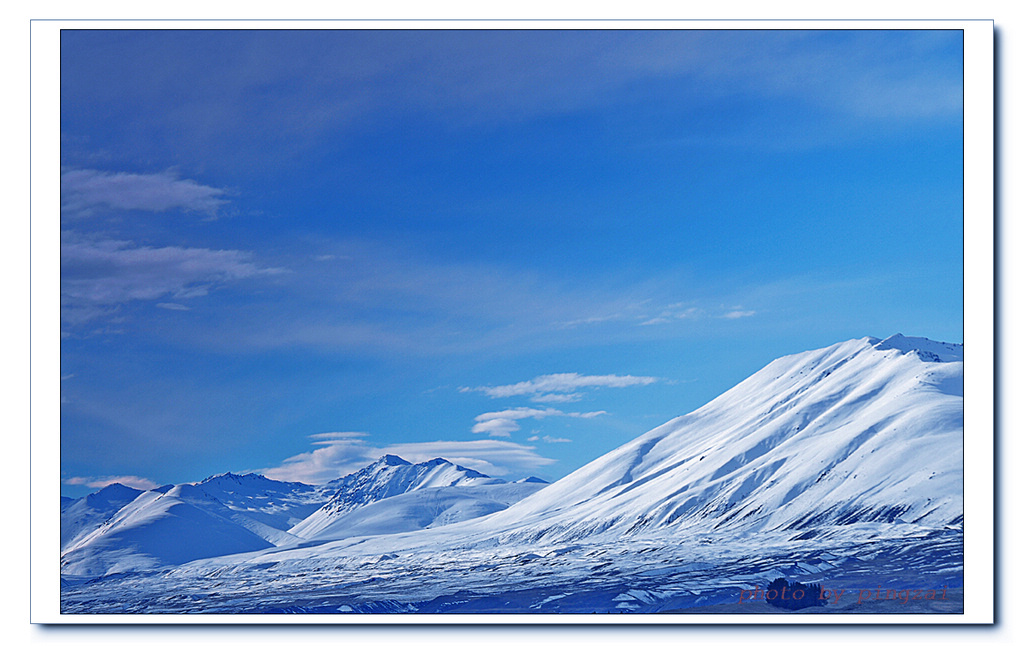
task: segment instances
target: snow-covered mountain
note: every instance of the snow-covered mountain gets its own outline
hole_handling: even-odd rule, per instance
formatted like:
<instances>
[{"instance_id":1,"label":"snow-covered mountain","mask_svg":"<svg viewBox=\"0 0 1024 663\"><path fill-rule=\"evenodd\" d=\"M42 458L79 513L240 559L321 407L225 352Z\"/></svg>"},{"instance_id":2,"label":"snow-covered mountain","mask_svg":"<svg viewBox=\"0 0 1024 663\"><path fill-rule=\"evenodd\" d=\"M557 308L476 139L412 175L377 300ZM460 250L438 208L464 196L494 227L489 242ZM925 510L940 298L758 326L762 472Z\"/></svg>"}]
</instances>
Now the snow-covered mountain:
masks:
<instances>
[{"instance_id":1,"label":"snow-covered mountain","mask_svg":"<svg viewBox=\"0 0 1024 663\"><path fill-rule=\"evenodd\" d=\"M604 533L613 536L664 530L719 536L747 536L768 531L785 538L856 536L862 529L895 531L901 525L929 528L960 527L963 515L963 346L898 335L882 340L869 337L780 358L698 410L667 423L605 455L502 512L473 523L480 536L497 536L500 541L577 539Z\"/></svg>"},{"instance_id":2,"label":"snow-covered mountain","mask_svg":"<svg viewBox=\"0 0 1024 663\"><path fill-rule=\"evenodd\" d=\"M61 552L61 575L94 577L108 574L178 564L202 558L256 550L271 547L272 543L245 527L217 513L192 503L195 486L183 484L162 492L155 490L144 492L100 526L79 538Z\"/></svg>"},{"instance_id":3,"label":"snow-covered mountain","mask_svg":"<svg viewBox=\"0 0 1024 663\"><path fill-rule=\"evenodd\" d=\"M69 583L62 591L62 609L85 612L111 609L189 611L197 604L211 611L563 611L574 612L690 609L710 600L734 604L737 590L780 576L866 587L896 582L908 587L959 587L963 576L963 346L897 335L883 340L867 337L777 359L708 404L640 436L552 484L501 483L443 461L414 465L391 456L338 481L330 501L292 529L317 541L269 546L233 556L198 560L141 583L113 579L79 589ZM488 516L479 491L507 491L530 484L541 489ZM187 590L188 602L163 598ZM412 522L420 529L404 531L394 525ZM216 594L207 587L217 577Z\"/></svg>"},{"instance_id":4,"label":"snow-covered mountain","mask_svg":"<svg viewBox=\"0 0 1024 663\"><path fill-rule=\"evenodd\" d=\"M76 500L62 497L61 514L61 546L62 550L80 534L93 530L142 493L143 491L125 486L119 483L113 483L96 492Z\"/></svg>"},{"instance_id":5,"label":"snow-covered mountain","mask_svg":"<svg viewBox=\"0 0 1024 663\"><path fill-rule=\"evenodd\" d=\"M196 492L197 500L201 494L205 499L214 501L232 511L243 513L249 518L279 530L286 530L302 521L321 506L330 494L329 486L313 486L297 482L283 482L269 479L259 474L251 473L239 475L228 472L208 478L194 485L202 492Z\"/></svg>"},{"instance_id":6,"label":"snow-covered mountain","mask_svg":"<svg viewBox=\"0 0 1024 663\"><path fill-rule=\"evenodd\" d=\"M385 455L373 464L328 484L336 489L329 501L313 514L289 530L291 534L309 539L332 539L364 533L386 533L407 531L456 522L495 512L534 492L545 484L536 482L510 484L439 458L415 465L395 455Z\"/></svg>"},{"instance_id":7,"label":"snow-covered mountain","mask_svg":"<svg viewBox=\"0 0 1024 663\"><path fill-rule=\"evenodd\" d=\"M229 473L208 478L200 482L167 486L144 492L122 487L112 492L113 485L80 500L81 504L104 504L105 510L93 509L95 515L88 520L77 518L82 524L77 535L62 547L61 569L63 574L93 576L113 572L150 568L212 556L244 552L302 541L285 531L321 506L326 501L322 490L304 484L273 481L257 474L237 475ZM81 508L77 502L62 511L62 519L70 520L72 513ZM68 533L74 529L69 521Z\"/></svg>"},{"instance_id":8,"label":"snow-covered mountain","mask_svg":"<svg viewBox=\"0 0 1024 663\"><path fill-rule=\"evenodd\" d=\"M390 534L436 528L473 519L500 511L543 488L547 483L521 481L512 483L498 482L482 482L435 487L425 487L367 503L351 510L334 512L322 509L291 531L308 539L326 540L369 535Z\"/></svg>"},{"instance_id":9,"label":"snow-covered mountain","mask_svg":"<svg viewBox=\"0 0 1024 663\"><path fill-rule=\"evenodd\" d=\"M308 538L329 539L368 533L402 532L451 523L499 511L546 485L535 480L511 484L440 459L415 465L390 454L357 472L319 486L272 480L257 474L220 474L199 482L167 486L146 492L115 485L66 505L62 510L62 573L69 576L92 576L171 565L198 559L303 543Z\"/></svg>"}]
</instances>

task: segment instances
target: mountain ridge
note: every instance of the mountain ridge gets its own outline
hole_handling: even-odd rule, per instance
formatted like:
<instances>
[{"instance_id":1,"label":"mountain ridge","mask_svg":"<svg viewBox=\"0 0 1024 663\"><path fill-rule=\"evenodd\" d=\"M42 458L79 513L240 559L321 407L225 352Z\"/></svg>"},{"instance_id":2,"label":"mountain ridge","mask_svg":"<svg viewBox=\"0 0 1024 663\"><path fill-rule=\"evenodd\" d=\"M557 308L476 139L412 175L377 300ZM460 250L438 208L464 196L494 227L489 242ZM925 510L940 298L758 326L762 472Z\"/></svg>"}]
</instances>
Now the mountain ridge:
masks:
<instances>
[{"instance_id":1,"label":"mountain ridge","mask_svg":"<svg viewBox=\"0 0 1024 663\"><path fill-rule=\"evenodd\" d=\"M287 531L292 534L306 538L335 538L347 531L344 524L346 515L369 504L393 499L402 495L430 489L481 487L487 485L507 485L503 481L439 458L415 464L388 453L370 465L326 485L337 488L330 499L314 513ZM492 513L497 505L488 491L478 491L480 499L492 502L485 510ZM421 512L413 516L417 523L433 523L434 519ZM473 500L473 491L459 493L467 500ZM408 514L411 504L404 507ZM480 513L480 509L474 509L474 513ZM521 489L518 494L527 494ZM470 509L467 502L465 508ZM392 527L385 530L393 531Z\"/></svg>"},{"instance_id":2,"label":"mountain ridge","mask_svg":"<svg viewBox=\"0 0 1024 663\"><path fill-rule=\"evenodd\" d=\"M350 532L390 533L435 526L492 513L537 490L543 483L510 484L440 458L415 465L389 453L360 470L318 486L273 480L257 473L211 475L201 481L168 485L144 491L113 484L84 497L61 504L62 551L62 575L93 576L179 564L202 558L301 544L308 539L291 531L329 503L332 507L314 526L307 523L306 530L323 538L341 537ZM422 493L423 497L400 498L411 492ZM375 503L391 500L381 508ZM367 514L358 510L373 507Z\"/></svg>"}]
</instances>

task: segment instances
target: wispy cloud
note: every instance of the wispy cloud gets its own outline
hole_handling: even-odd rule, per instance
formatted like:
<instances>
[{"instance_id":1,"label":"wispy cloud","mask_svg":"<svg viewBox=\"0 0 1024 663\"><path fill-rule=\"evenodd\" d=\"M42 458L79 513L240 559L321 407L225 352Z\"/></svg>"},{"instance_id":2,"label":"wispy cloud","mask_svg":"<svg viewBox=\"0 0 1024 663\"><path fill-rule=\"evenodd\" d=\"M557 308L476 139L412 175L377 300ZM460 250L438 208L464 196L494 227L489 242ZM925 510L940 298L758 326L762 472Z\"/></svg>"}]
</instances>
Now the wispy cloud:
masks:
<instances>
[{"instance_id":1,"label":"wispy cloud","mask_svg":"<svg viewBox=\"0 0 1024 663\"><path fill-rule=\"evenodd\" d=\"M118 483L128 487L135 488L141 490L150 490L158 487L158 484L146 478L133 475L123 475L119 476L87 477L72 477L62 481L67 485L83 485L92 488L103 488L114 483Z\"/></svg>"},{"instance_id":2,"label":"wispy cloud","mask_svg":"<svg viewBox=\"0 0 1024 663\"><path fill-rule=\"evenodd\" d=\"M564 438L554 437L547 435L541 436L537 435L533 435L526 440L529 442L543 441L549 443L565 443L572 442L572 440L568 438Z\"/></svg>"},{"instance_id":3,"label":"wispy cloud","mask_svg":"<svg viewBox=\"0 0 1024 663\"><path fill-rule=\"evenodd\" d=\"M133 210L159 212L177 209L187 212L199 212L211 217L226 203L224 190L198 183L192 180L182 179L169 172L150 174L128 173L124 172L112 173L93 170L67 170L61 174L61 214L73 216L89 216L101 210Z\"/></svg>"},{"instance_id":4,"label":"wispy cloud","mask_svg":"<svg viewBox=\"0 0 1024 663\"><path fill-rule=\"evenodd\" d=\"M349 432L331 432L312 434L306 437L312 440L315 440L317 444L328 443L350 440L359 440L368 437L369 433L363 432L347 431Z\"/></svg>"},{"instance_id":5,"label":"wispy cloud","mask_svg":"<svg viewBox=\"0 0 1024 663\"><path fill-rule=\"evenodd\" d=\"M661 325L683 321L705 320L710 318L729 319L736 319L753 316L757 312L738 306L733 306L722 312L724 307L719 306L717 310L685 304L677 303L665 307L652 317L645 316L640 319L639 326Z\"/></svg>"},{"instance_id":6,"label":"wispy cloud","mask_svg":"<svg viewBox=\"0 0 1024 663\"><path fill-rule=\"evenodd\" d=\"M458 127L482 123L513 122L635 102L643 90L672 91L670 109L682 117L696 105L737 97L766 106L779 100L826 112L833 120L952 117L960 115L962 95L958 31L670 30L461 30L347 31L198 31L175 38L129 35L88 59L74 59L98 38L87 34L66 36L63 86L71 99L89 99L93 108L106 110L130 96L152 112L139 114L119 149L136 157L171 149L213 159L290 163L286 157L322 144L325 136L340 136L359 131L368 119L423 116ZM155 206L158 201L183 199L199 209L217 209L215 193L179 185L167 194L168 182L140 183L157 191L119 202ZM95 71L107 72L110 83L97 87ZM843 125L832 120L827 137L839 136ZM147 82L126 92L125 80ZM796 117L791 126L807 126ZM265 159L268 148L277 159Z\"/></svg>"},{"instance_id":7,"label":"wispy cloud","mask_svg":"<svg viewBox=\"0 0 1024 663\"><path fill-rule=\"evenodd\" d=\"M283 263L290 271L274 281L276 316L266 318L258 310L242 311L221 323L238 329L229 336L225 334L196 333L195 343L216 344L230 338L231 348L264 351L285 347L303 347L329 351L351 350L440 354L481 351L518 344L554 345L576 335L598 333L593 329L575 329L557 325L568 314L586 314L595 307L624 307L635 298L627 285L619 286L624 292L611 292L606 283L581 284L553 278L542 279L533 271L512 266L466 261L444 262L411 247L373 242L339 241L316 249L331 249L329 254L351 256L343 260L299 260Z\"/></svg>"},{"instance_id":8,"label":"wispy cloud","mask_svg":"<svg viewBox=\"0 0 1024 663\"><path fill-rule=\"evenodd\" d=\"M169 310L182 311L188 311L192 309L185 305L177 303L171 302L161 302L156 304L157 307L162 308Z\"/></svg>"},{"instance_id":9,"label":"wispy cloud","mask_svg":"<svg viewBox=\"0 0 1024 663\"><path fill-rule=\"evenodd\" d=\"M693 285L672 273L636 282L610 274L585 282L562 277L539 278L537 272L507 264L439 260L401 242L388 246L379 242L346 240L322 243L313 249L349 257L343 260L282 259L286 268L261 295L270 299L275 315L268 317L262 307L243 308L167 332L187 337L186 342L219 350L265 352L283 348L300 348L323 352L401 353L422 356L560 347L656 336L664 332L655 328L658 323L705 323L735 309L731 304L747 293L733 294L739 285L720 293L703 288L684 304L673 303ZM537 385L534 393L523 393L535 403L572 403L588 390L617 386L600 380L635 379L631 376L581 376L572 388ZM307 246L298 240L292 252L299 256ZM247 254L240 257L255 269L255 257Z\"/></svg>"},{"instance_id":10,"label":"wispy cloud","mask_svg":"<svg viewBox=\"0 0 1024 663\"><path fill-rule=\"evenodd\" d=\"M441 441L390 445L387 449L387 453L393 453L413 462L422 462L439 457L493 476L506 476L511 474L528 472L555 463L554 459L544 457L536 452L534 447L503 440L484 439L467 441Z\"/></svg>"},{"instance_id":11,"label":"wispy cloud","mask_svg":"<svg viewBox=\"0 0 1024 663\"><path fill-rule=\"evenodd\" d=\"M640 322L640 325L649 325L662 324L682 320L692 320L701 318L706 316L706 312L702 308L684 303L675 303L665 307L658 313L652 317L647 317Z\"/></svg>"},{"instance_id":12,"label":"wispy cloud","mask_svg":"<svg viewBox=\"0 0 1024 663\"><path fill-rule=\"evenodd\" d=\"M507 437L520 428L518 421L525 419L541 419L549 417L567 417L588 419L607 414L605 411L582 412L566 412L552 408L540 409L520 407L501 411L484 413L475 418L476 422L471 432Z\"/></svg>"},{"instance_id":13,"label":"wispy cloud","mask_svg":"<svg viewBox=\"0 0 1024 663\"><path fill-rule=\"evenodd\" d=\"M116 311L118 306L136 300L152 300L167 296L178 299L187 299L207 295L213 287L226 282L277 272L274 268L259 268L249 253L233 250L213 250L204 248L139 246L129 241L93 238L66 230L61 236L61 323L75 325ZM188 310L183 304L165 303L162 308Z\"/></svg>"},{"instance_id":14,"label":"wispy cloud","mask_svg":"<svg viewBox=\"0 0 1024 663\"><path fill-rule=\"evenodd\" d=\"M319 448L288 457L277 466L260 470L261 473L269 478L281 481L295 481L315 485L322 484L355 471L384 454L370 446L363 438L351 437L346 439L324 440L313 443Z\"/></svg>"},{"instance_id":15,"label":"wispy cloud","mask_svg":"<svg viewBox=\"0 0 1024 663\"><path fill-rule=\"evenodd\" d=\"M534 447L501 440L441 441L391 444L376 447L365 440L366 435L361 433L324 433L309 436L318 448L289 457L279 465L259 471L269 478L284 481L297 481L309 484L318 485L356 471L386 454L396 455L416 464L440 457L457 464L494 476L503 476L514 473L524 473L556 462L537 453Z\"/></svg>"},{"instance_id":16,"label":"wispy cloud","mask_svg":"<svg viewBox=\"0 0 1024 663\"><path fill-rule=\"evenodd\" d=\"M464 393L473 392L482 392L492 398L504 398L518 396L527 396L535 402L575 402L581 398L581 389L620 388L649 385L659 381L657 377L624 375L584 375L577 373L560 373L539 376L530 380L507 385L475 387L464 387L459 390Z\"/></svg>"}]
</instances>

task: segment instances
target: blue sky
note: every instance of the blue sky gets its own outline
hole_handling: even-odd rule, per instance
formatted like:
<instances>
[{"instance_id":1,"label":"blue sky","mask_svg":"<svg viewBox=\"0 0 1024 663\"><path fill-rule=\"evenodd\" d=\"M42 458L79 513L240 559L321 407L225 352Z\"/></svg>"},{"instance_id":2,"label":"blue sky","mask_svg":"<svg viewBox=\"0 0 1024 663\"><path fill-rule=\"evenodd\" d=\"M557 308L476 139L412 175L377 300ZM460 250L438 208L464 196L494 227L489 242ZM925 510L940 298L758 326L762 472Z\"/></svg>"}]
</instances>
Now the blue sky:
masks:
<instances>
[{"instance_id":1,"label":"blue sky","mask_svg":"<svg viewBox=\"0 0 1024 663\"><path fill-rule=\"evenodd\" d=\"M496 476L558 478L665 421L700 406L778 356L865 336L912 335L963 341L962 37L960 31L216 31L64 31L61 41L61 494L79 496L116 479L140 487L197 480L219 472L260 471L274 478L317 483L354 470L388 452L418 462L441 456Z\"/></svg>"}]
</instances>

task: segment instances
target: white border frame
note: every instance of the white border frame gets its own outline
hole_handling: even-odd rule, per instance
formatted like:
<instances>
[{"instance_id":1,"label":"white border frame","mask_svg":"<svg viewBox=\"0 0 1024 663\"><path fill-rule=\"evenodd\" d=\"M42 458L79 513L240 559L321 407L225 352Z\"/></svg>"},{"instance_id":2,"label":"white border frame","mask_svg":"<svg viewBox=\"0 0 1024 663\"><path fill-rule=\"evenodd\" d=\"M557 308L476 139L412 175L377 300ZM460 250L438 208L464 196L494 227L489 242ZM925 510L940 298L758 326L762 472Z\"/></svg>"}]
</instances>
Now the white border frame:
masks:
<instances>
[{"instance_id":1,"label":"white border frame","mask_svg":"<svg viewBox=\"0 0 1024 663\"><path fill-rule=\"evenodd\" d=\"M995 444L994 401L995 330L994 323L994 24L989 20L886 21L779 20L762 21L616 20L363 20L317 21L295 20L36 20L31 22L31 166L31 266L30 497L31 518L30 617L32 623L67 624L620 624L986 624L994 622L994 448ZM965 599L963 614L916 615L870 614L844 615L486 615L61 615L59 607L59 448L60 430L59 313L60 32L64 28L99 29L553 29L958 29L964 31L964 287L965 344L971 357L965 376Z\"/></svg>"}]
</instances>

